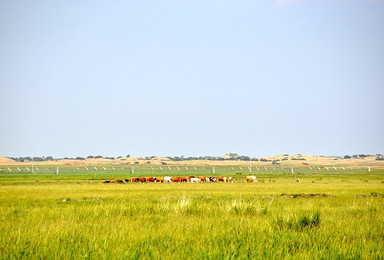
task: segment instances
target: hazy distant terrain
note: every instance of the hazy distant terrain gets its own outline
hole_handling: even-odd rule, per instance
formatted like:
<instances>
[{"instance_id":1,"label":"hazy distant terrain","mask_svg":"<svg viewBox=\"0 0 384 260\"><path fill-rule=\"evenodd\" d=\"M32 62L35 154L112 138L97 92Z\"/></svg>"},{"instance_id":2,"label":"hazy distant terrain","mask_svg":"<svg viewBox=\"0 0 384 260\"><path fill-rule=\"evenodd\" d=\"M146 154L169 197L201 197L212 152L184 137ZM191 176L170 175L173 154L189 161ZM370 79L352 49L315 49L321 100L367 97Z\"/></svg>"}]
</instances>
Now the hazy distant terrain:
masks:
<instances>
[{"instance_id":1,"label":"hazy distant terrain","mask_svg":"<svg viewBox=\"0 0 384 260\"><path fill-rule=\"evenodd\" d=\"M349 167L358 166L364 166L378 168L384 168L384 157L381 155L347 155L342 157L332 156L316 156L296 154L297 155L281 155L253 158L246 156L242 156L235 154L228 154L220 157L209 156L201 157L157 157L153 156L149 157L110 157L94 156L71 158L60 158L58 159L50 157L27 157L11 159L4 157L0 157L0 165L58 165L74 166L89 165L194 165L198 166L209 165L228 165L261 166L272 166L277 167L282 166L300 167L307 166L345 166Z\"/></svg>"}]
</instances>

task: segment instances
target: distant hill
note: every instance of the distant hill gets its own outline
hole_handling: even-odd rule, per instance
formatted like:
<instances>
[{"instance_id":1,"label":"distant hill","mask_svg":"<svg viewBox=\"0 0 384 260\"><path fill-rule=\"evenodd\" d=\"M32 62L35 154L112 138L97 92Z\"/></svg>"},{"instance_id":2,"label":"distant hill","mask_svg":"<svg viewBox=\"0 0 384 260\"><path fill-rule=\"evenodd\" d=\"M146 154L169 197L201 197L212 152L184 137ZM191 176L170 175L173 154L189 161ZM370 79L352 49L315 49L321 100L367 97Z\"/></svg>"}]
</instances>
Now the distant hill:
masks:
<instances>
[{"instance_id":1,"label":"distant hill","mask_svg":"<svg viewBox=\"0 0 384 260\"><path fill-rule=\"evenodd\" d=\"M73 158L65 158L57 159L50 157L43 158L39 157L27 157L11 159L4 157L0 157L0 165L6 166L7 165L112 165L110 164L119 165L219 165L270 166L282 167L285 166L333 166L367 166L384 168L384 157L381 155L372 156L374 155L348 156L341 157L333 156L317 156L296 154L294 155L278 155L255 158L251 158L247 156L242 156L235 154L228 154L222 157L214 157L210 156L200 157L154 157L116 157L118 158L97 156L99 158L85 158L81 157Z\"/></svg>"}]
</instances>

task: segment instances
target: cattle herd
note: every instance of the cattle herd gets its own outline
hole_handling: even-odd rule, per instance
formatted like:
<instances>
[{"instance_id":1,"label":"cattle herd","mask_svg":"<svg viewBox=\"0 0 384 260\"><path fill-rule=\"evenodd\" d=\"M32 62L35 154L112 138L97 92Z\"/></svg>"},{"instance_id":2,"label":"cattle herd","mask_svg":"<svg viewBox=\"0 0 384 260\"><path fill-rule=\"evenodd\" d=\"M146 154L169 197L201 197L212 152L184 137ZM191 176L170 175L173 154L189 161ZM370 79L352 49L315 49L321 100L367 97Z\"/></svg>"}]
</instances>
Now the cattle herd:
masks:
<instances>
[{"instance_id":1,"label":"cattle herd","mask_svg":"<svg viewBox=\"0 0 384 260\"><path fill-rule=\"evenodd\" d=\"M133 177L129 179L109 180L104 181L101 183L126 183L130 182L137 183L162 183L166 182L171 183L184 183L191 182L189 183L211 182L216 182L233 183L233 178L231 177L226 177L218 176L220 177L206 176L199 176L179 177L162 176L158 177ZM246 181L249 182L257 182L257 180L256 176L252 175L246 177Z\"/></svg>"}]
</instances>

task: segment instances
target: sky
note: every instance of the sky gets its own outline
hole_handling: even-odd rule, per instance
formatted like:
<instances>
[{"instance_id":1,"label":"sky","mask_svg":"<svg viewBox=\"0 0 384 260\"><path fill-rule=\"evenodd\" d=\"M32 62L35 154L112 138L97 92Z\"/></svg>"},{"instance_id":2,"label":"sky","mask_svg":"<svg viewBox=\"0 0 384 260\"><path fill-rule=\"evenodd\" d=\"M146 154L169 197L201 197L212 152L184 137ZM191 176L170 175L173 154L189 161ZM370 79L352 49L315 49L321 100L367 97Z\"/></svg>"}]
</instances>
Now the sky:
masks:
<instances>
[{"instance_id":1,"label":"sky","mask_svg":"<svg viewBox=\"0 0 384 260\"><path fill-rule=\"evenodd\" d=\"M245 0L113 1L0 1L0 157L38 156L71 157L92 155L115 156L220 156L231 152L256 157L281 154L332 155L384 153L384 1L378 0Z\"/></svg>"}]
</instances>

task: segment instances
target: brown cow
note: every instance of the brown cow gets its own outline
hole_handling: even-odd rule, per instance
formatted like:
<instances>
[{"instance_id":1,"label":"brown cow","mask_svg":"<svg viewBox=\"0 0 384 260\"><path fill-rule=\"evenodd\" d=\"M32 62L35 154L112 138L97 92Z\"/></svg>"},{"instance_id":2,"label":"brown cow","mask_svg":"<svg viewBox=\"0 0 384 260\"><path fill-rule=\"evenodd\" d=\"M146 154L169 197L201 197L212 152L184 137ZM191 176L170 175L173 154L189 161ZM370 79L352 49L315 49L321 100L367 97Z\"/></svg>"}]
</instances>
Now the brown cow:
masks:
<instances>
[{"instance_id":1,"label":"brown cow","mask_svg":"<svg viewBox=\"0 0 384 260\"><path fill-rule=\"evenodd\" d=\"M164 177L156 177L155 180L155 182L159 182L163 183L164 181Z\"/></svg>"},{"instance_id":2,"label":"brown cow","mask_svg":"<svg viewBox=\"0 0 384 260\"><path fill-rule=\"evenodd\" d=\"M148 182L155 182L155 178L153 177L147 177L146 180Z\"/></svg>"},{"instance_id":3,"label":"brown cow","mask_svg":"<svg viewBox=\"0 0 384 260\"><path fill-rule=\"evenodd\" d=\"M144 177L138 177L138 181L141 183L142 183L146 182L146 178Z\"/></svg>"},{"instance_id":4,"label":"brown cow","mask_svg":"<svg viewBox=\"0 0 384 260\"><path fill-rule=\"evenodd\" d=\"M225 181L224 177L220 176L218 178L218 182L225 182Z\"/></svg>"},{"instance_id":5,"label":"brown cow","mask_svg":"<svg viewBox=\"0 0 384 260\"><path fill-rule=\"evenodd\" d=\"M205 176L200 176L198 177L202 182L206 182L207 180Z\"/></svg>"},{"instance_id":6,"label":"brown cow","mask_svg":"<svg viewBox=\"0 0 384 260\"><path fill-rule=\"evenodd\" d=\"M180 177L172 177L171 180L171 182L177 182L175 183L180 182Z\"/></svg>"}]
</instances>

